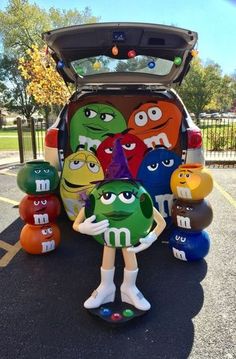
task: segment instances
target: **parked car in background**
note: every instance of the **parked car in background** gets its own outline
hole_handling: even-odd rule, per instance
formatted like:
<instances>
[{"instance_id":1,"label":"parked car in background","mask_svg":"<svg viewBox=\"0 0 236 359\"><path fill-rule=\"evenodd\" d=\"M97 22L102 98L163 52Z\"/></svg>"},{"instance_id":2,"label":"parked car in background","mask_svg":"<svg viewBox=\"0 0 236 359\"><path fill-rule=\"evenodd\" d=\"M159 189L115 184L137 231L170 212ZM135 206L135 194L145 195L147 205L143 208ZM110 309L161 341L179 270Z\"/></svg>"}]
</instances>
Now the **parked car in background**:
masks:
<instances>
[{"instance_id":1,"label":"parked car in background","mask_svg":"<svg viewBox=\"0 0 236 359\"><path fill-rule=\"evenodd\" d=\"M215 113L211 113L211 118L217 119L221 118L221 114L217 112Z\"/></svg>"}]
</instances>

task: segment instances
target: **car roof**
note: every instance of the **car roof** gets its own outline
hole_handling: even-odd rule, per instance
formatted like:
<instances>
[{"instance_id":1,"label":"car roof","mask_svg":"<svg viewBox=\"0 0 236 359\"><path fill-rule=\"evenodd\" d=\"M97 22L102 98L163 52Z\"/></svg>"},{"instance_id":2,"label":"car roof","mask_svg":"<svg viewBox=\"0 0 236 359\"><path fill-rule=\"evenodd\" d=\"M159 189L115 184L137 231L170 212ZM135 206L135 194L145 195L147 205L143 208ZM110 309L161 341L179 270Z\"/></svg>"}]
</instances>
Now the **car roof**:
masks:
<instances>
[{"instance_id":1,"label":"car roof","mask_svg":"<svg viewBox=\"0 0 236 359\"><path fill-rule=\"evenodd\" d=\"M198 37L196 32L189 30L165 25L141 23L124 22L118 23L111 22L109 23L98 23L72 26L48 31L42 34L43 39L47 44L51 55L57 64L62 64L56 68L66 82L76 83L80 85L91 84L117 84L128 83L135 84L139 83L146 84L159 84L168 86L175 82L181 82L184 76L188 71L190 62L192 58L192 53ZM120 61L124 60L129 62L129 57L128 52L133 49L138 56L145 56L150 59L155 58L171 63L170 69L167 73L159 74L153 71L145 72L120 71L96 72L91 74L83 75L77 72L72 63L84 59L98 59L102 57L109 59ZM111 49L115 46L119 49L118 54L114 55ZM176 57L181 59L180 64L175 64Z\"/></svg>"}]
</instances>

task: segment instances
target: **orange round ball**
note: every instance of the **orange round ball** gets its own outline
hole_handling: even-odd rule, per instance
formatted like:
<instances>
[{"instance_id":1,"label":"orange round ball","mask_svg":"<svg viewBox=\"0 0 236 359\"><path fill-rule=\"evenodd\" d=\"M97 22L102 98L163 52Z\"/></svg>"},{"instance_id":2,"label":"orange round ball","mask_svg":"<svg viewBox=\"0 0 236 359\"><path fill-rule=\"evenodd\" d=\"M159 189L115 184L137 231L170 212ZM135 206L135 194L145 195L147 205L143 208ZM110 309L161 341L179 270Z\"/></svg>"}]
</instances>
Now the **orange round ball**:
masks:
<instances>
[{"instance_id":1,"label":"orange round ball","mask_svg":"<svg viewBox=\"0 0 236 359\"><path fill-rule=\"evenodd\" d=\"M23 249L27 252L31 254L44 254L53 250L59 245L60 241L60 231L58 226L54 223L50 223L50 224L42 226L38 226L27 224L22 229L20 236L20 243Z\"/></svg>"}]
</instances>

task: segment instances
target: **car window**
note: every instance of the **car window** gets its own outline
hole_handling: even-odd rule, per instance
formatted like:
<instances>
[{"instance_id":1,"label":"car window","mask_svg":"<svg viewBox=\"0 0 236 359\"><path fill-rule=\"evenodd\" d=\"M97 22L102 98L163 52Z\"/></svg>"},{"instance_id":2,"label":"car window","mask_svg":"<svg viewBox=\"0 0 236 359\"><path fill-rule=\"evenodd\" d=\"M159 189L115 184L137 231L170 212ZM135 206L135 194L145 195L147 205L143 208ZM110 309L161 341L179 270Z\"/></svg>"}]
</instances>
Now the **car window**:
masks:
<instances>
[{"instance_id":1,"label":"car window","mask_svg":"<svg viewBox=\"0 0 236 359\"><path fill-rule=\"evenodd\" d=\"M150 57L141 55L138 55L133 58L129 59L121 59L111 58L107 56L103 56L91 57L74 61L71 62L71 65L76 73L80 76L83 77L90 75L105 73L112 73L116 72L121 73L125 72L138 73L145 73L157 75L164 76L169 74L173 66L173 61L168 60L154 57Z\"/></svg>"}]
</instances>

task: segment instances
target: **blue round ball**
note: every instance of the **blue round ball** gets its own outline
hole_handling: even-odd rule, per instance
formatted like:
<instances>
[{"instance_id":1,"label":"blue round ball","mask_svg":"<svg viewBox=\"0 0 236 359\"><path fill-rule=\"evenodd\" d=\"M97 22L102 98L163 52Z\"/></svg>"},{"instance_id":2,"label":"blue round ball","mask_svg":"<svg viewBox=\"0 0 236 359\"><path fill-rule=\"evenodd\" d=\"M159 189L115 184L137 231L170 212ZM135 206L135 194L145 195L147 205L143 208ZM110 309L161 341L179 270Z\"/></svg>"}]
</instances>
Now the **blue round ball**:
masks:
<instances>
[{"instance_id":1,"label":"blue round ball","mask_svg":"<svg viewBox=\"0 0 236 359\"><path fill-rule=\"evenodd\" d=\"M171 249L174 256L179 259L185 261L194 261L199 260L203 258L208 254L210 246L210 241L208 233L205 231L200 231L196 232L186 231L181 230L178 228L176 228L171 236L169 240L169 245Z\"/></svg>"}]
</instances>

